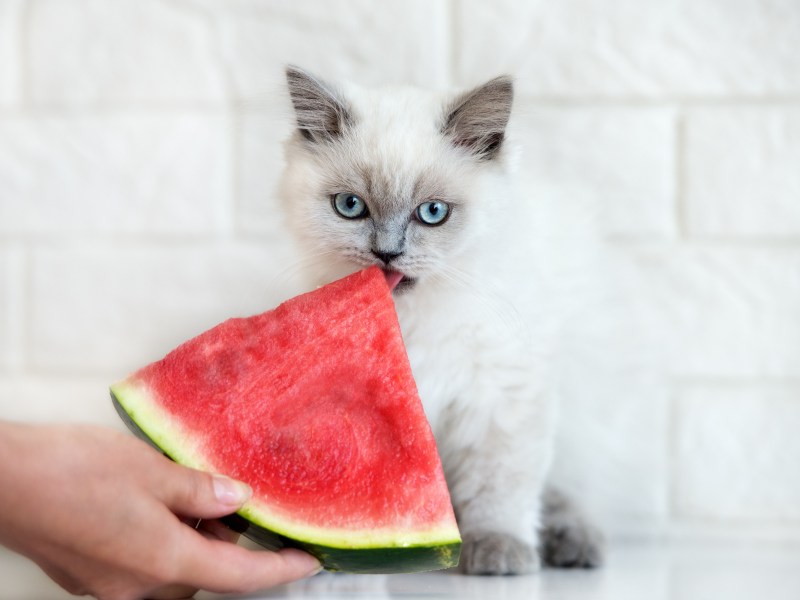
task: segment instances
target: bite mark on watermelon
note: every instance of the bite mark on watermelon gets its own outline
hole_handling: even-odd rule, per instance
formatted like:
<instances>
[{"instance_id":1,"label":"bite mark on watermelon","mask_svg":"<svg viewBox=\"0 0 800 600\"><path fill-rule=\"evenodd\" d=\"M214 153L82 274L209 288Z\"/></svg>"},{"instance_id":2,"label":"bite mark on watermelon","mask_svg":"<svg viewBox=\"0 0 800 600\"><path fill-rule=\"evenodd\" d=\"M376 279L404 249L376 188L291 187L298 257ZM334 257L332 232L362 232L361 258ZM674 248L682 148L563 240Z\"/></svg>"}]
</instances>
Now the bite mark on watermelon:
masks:
<instances>
[{"instance_id":1,"label":"bite mark on watermelon","mask_svg":"<svg viewBox=\"0 0 800 600\"><path fill-rule=\"evenodd\" d=\"M329 570L390 573L446 568L458 564L460 539L435 443L412 376L391 297L391 278L375 266L293 299L268 312L248 318L231 319L179 346L159 361L146 366L110 388L115 405L128 426L174 460L191 467L225 474L249 483L255 492L252 498L230 522L249 537L269 547L298 546L316 555Z\"/></svg>"}]
</instances>

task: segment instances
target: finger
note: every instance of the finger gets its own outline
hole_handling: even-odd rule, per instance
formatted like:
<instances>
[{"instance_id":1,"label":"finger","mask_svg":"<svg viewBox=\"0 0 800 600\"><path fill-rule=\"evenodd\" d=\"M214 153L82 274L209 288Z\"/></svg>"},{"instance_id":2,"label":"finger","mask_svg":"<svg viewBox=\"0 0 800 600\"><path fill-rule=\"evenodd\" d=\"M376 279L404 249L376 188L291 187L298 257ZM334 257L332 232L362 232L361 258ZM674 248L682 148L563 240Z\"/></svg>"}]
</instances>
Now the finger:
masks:
<instances>
[{"instance_id":1,"label":"finger","mask_svg":"<svg viewBox=\"0 0 800 600\"><path fill-rule=\"evenodd\" d=\"M179 584L175 584L162 587L148 594L148 600L179 600L190 599L197 593L198 589L190 586Z\"/></svg>"},{"instance_id":2,"label":"finger","mask_svg":"<svg viewBox=\"0 0 800 600\"><path fill-rule=\"evenodd\" d=\"M205 519L189 518L178 516L179 520L184 524L195 530L208 539L215 539L232 543L237 543L240 537L239 533L233 530L218 519Z\"/></svg>"},{"instance_id":3,"label":"finger","mask_svg":"<svg viewBox=\"0 0 800 600\"><path fill-rule=\"evenodd\" d=\"M48 577L65 590L71 594L79 596L88 594L87 589L73 576L63 569L48 561L37 561L40 567Z\"/></svg>"},{"instance_id":4,"label":"finger","mask_svg":"<svg viewBox=\"0 0 800 600\"><path fill-rule=\"evenodd\" d=\"M202 520L197 527L197 531L209 539L215 539L234 544L238 542L240 534L229 527L219 520L213 519L211 520Z\"/></svg>"},{"instance_id":5,"label":"finger","mask_svg":"<svg viewBox=\"0 0 800 600\"><path fill-rule=\"evenodd\" d=\"M245 484L221 475L215 475L171 463L153 493L158 497L174 512L187 517L195 517L207 519L220 517L235 512L249 499L253 491Z\"/></svg>"},{"instance_id":6,"label":"finger","mask_svg":"<svg viewBox=\"0 0 800 600\"><path fill-rule=\"evenodd\" d=\"M217 540L206 539L187 529L185 535L194 539L184 541L184 559L178 567L178 580L201 589L218 593L247 593L270 587L312 575L320 570L320 563L313 557L296 549L285 549L278 552L262 551L251 551L235 545Z\"/></svg>"},{"instance_id":7,"label":"finger","mask_svg":"<svg viewBox=\"0 0 800 600\"><path fill-rule=\"evenodd\" d=\"M202 521L202 520L196 517L188 517L177 515L180 521L184 524L196 530Z\"/></svg>"}]
</instances>

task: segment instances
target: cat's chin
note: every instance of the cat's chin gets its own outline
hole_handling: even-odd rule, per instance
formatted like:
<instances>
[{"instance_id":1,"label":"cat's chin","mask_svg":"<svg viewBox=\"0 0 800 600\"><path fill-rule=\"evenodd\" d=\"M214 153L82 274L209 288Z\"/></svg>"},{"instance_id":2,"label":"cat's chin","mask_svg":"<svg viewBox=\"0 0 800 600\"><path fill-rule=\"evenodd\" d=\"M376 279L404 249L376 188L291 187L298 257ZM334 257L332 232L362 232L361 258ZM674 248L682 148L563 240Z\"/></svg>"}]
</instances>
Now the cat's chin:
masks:
<instances>
[{"instance_id":1,"label":"cat's chin","mask_svg":"<svg viewBox=\"0 0 800 600\"><path fill-rule=\"evenodd\" d=\"M389 286L393 293L398 294L409 290L415 285L416 279L410 277L400 272L384 268L383 271Z\"/></svg>"},{"instance_id":2,"label":"cat's chin","mask_svg":"<svg viewBox=\"0 0 800 600\"><path fill-rule=\"evenodd\" d=\"M401 294L411 290L416 284L417 280L415 279L404 276L396 286L393 290L393 294Z\"/></svg>"}]
</instances>

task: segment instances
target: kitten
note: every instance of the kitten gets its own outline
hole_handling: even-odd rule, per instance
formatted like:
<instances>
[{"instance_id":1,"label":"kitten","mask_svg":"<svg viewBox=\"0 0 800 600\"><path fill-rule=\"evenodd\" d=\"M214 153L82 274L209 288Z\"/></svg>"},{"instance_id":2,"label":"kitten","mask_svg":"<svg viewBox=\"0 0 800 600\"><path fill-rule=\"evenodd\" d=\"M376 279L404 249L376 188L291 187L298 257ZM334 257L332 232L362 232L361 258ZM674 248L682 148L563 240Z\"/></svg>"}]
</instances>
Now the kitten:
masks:
<instances>
[{"instance_id":1,"label":"kitten","mask_svg":"<svg viewBox=\"0 0 800 600\"><path fill-rule=\"evenodd\" d=\"M546 488L556 417L556 401L551 367L561 325L572 303L562 271L571 268L574 246L560 234L556 207L528 199L515 188L514 151L505 131L512 109L513 83L509 77L498 77L466 93L448 97L407 89L372 91L350 85L336 87L292 66L286 76L298 126L286 145L286 166L280 188L289 224L307 258L304 262L310 285L319 285L373 264L402 278L394 293L400 323L424 407L436 437L463 538L462 570L468 573L511 574L534 572L542 560L556 566L595 566L601 559L599 537L564 496Z\"/></svg>"}]
</instances>

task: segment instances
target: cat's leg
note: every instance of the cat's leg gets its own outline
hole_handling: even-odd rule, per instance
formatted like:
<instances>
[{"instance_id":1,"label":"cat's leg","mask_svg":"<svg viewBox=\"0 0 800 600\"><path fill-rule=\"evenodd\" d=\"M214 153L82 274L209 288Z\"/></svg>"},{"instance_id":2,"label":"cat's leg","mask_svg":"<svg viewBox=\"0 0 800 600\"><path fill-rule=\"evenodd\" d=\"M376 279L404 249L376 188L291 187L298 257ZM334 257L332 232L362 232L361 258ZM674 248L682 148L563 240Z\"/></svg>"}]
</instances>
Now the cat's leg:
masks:
<instances>
[{"instance_id":1,"label":"cat's leg","mask_svg":"<svg viewBox=\"0 0 800 600\"><path fill-rule=\"evenodd\" d=\"M470 574L503 575L523 574L537 571L540 566L537 535L540 523L541 494L551 454L551 410L545 405L531 411L529 406L520 411L519 403L511 402L511 406L503 406L504 402L494 403L489 415L473 408L480 402L469 401L459 405L472 407L447 419L450 430L443 439L442 456L463 540L460 570Z\"/></svg>"},{"instance_id":2,"label":"cat's leg","mask_svg":"<svg viewBox=\"0 0 800 600\"><path fill-rule=\"evenodd\" d=\"M543 561L549 566L565 568L591 568L600 566L603 562L604 552L604 538L600 530L590 523L585 516L570 499L557 489L547 487L542 497L542 520L539 551Z\"/></svg>"}]
</instances>

